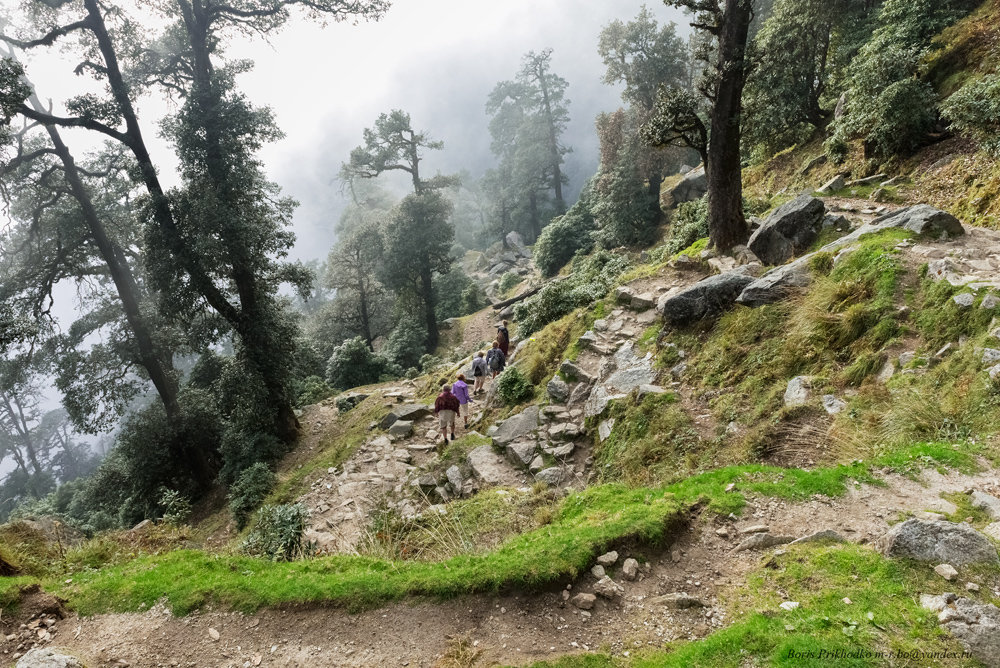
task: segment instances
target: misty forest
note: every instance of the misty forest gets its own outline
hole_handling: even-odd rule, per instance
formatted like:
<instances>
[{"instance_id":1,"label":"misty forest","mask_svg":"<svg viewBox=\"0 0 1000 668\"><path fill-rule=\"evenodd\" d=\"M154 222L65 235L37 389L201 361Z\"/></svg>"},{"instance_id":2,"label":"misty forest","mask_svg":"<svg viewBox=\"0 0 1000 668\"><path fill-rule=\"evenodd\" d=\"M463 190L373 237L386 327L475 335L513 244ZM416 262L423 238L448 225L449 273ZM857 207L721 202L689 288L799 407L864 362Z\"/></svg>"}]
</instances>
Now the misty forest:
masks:
<instances>
[{"instance_id":1,"label":"misty forest","mask_svg":"<svg viewBox=\"0 0 1000 668\"><path fill-rule=\"evenodd\" d=\"M620 3L512 2L489 9L449 0L413 7L384 0L10 0L0 15L0 664L20 668L122 666L487 666L582 667L806 665L1000 666L1000 0L652 0Z\"/></svg>"}]
</instances>

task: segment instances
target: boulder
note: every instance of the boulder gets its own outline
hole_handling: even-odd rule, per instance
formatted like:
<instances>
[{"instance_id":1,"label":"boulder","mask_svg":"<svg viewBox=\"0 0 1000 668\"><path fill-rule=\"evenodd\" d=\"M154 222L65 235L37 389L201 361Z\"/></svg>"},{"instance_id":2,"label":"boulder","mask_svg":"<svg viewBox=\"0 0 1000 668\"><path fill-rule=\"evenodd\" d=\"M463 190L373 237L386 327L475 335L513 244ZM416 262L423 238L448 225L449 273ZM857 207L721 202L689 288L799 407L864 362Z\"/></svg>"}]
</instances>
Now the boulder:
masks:
<instances>
[{"instance_id":1,"label":"boulder","mask_svg":"<svg viewBox=\"0 0 1000 668\"><path fill-rule=\"evenodd\" d=\"M579 609L584 610L591 610L594 606L596 602L596 597L594 594L586 593L579 593L570 598L570 603Z\"/></svg>"},{"instance_id":2,"label":"boulder","mask_svg":"<svg viewBox=\"0 0 1000 668\"><path fill-rule=\"evenodd\" d=\"M972 507L985 510L990 517L994 520L1000 520L1000 499L991 495L976 490L972 492L971 499L971 503Z\"/></svg>"},{"instance_id":3,"label":"boulder","mask_svg":"<svg viewBox=\"0 0 1000 668\"><path fill-rule=\"evenodd\" d=\"M84 668L84 664L78 658L58 652L50 648L36 648L29 651L17 661L14 668Z\"/></svg>"},{"instance_id":4,"label":"boulder","mask_svg":"<svg viewBox=\"0 0 1000 668\"><path fill-rule=\"evenodd\" d=\"M405 420L397 420L392 423L388 430L388 433L395 438L406 438L412 435L413 431L413 422Z\"/></svg>"},{"instance_id":5,"label":"boulder","mask_svg":"<svg viewBox=\"0 0 1000 668\"><path fill-rule=\"evenodd\" d=\"M806 261L807 256L798 261L777 267L767 272L747 285L737 297L736 302L746 306L755 307L780 301L797 289L807 287L811 281L811 274Z\"/></svg>"},{"instance_id":6,"label":"boulder","mask_svg":"<svg viewBox=\"0 0 1000 668\"><path fill-rule=\"evenodd\" d=\"M630 301L630 309L639 312L645 311L654 307L656 303L656 299L651 293L645 293L633 295Z\"/></svg>"},{"instance_id":7,"label":"boulder","mask_svg":"<svg viewBox=\"0 0 1000 668\"><path fill-rule=\"evenodd\" d=\"M560 375L571 381L576 381L588 383L592 380L591 376L576 364L568 360L566 360L561 363L559 370Z\"/></svg>"},{"instance_id":8,"label":"boulder","mask_svg":"<svg viewBox=\"0 0 1000 668\"><path fill-rule=\"evenodd\" d=\"M809 247L818 236L822 228L825 210L822 200L806 195L801 195L795 199L782 205L767 217L760 227L753 234L747 244L748 248L765 264L775 265L784 263L793 256L801 253Z\"/></svg>"},{"instance_id":9,"label":"boulder","mask_svg":"<svg viewBox=\"0 0 1000 668\"><path fill-rule=\"evenodd\" d=\"M552 487L558 486L562 482L565 477L565 472L563 468L557 466L544 469L535 474L535 479L538 481L543 482Z\"/></svg>"},{"instance_id":10,"label":"boulder","mask_svg":"<svg viewBox=\"0 0 1000 668\"><path fill-rule=\"evenodd\" d=\"M972 563L1000 563L996 549L986 537L965 523L958 524L946 521L909 519L892 527L886 534L877 541L877 548L886 556L896 558L906 558L924 562L947 563L960 566Z\"/></svg>"},{"instance_id":11,"label":"boulder","mask_svg":"<svg viewBox=\"0 0 1000 668\"><path fill-rule=\"evenodd\" d=\"M649 384L644 384L639 386L638 391L638 397L640 400L649 395L657 395L666 394L667 390L659 385Z\"/></svg>"},{"instance_id":12,"label":"boulder","mask_svg":"<svg viewBox=\"0 0 1000 668\"><path fill-rule=\"evenodd\" d=\"M627 286L620 286L615 289L615 301L621 304L627 304L631 303L632 299L635 295L634 291Z\"/></svg>"},{"instance_id":13,"label":"boulder","mask_svg":"<svg viewBox=\"0 0 1000 668\"><path fill-rule=\"evenodd\" d=\"M508 246L520 252L526 250L526 247L520 234L516 231L511 231L506 235L505 239Z\"/></svg>"},{"instance_id":14,"label":"boulder","mask_svg":"<svg viewBox=\"0 0 1000 668\"><path fill-rule=\"evenodd\" d=\"M528 469L537 452L537 443L533 441L528 442L517 442L511 443L506 446L506 454L509 461L520 468L524 469Z\"/></svg>"},{"instance_id":15,"label":"boulder","mask_svg":"<svg viewBox=\"0 0 1000 668\"><path fill-rule=\"evenodd\" d=\"M522 440L536 431L539 424L539 410L537 406L531 406L520 413L510 417L499 424L497 430L492 436L495 445L502 447L516 440Z\"/></svg>"},{"instance_id":16,"label":"boulder","mask_svg":"<svg viewBox=\"0 0 1000 668\"><path fill-rule=\"evenodd\" d=\"M464 481L461 471L458 466L452 465L447 469L445 474L452 489L456 495L461 495L463 487Z\"/></svg>"},{"instance_id":17,"label":"boulder","mask_svg":"<svg viewBox=\"0 0 1000 668\"><path fill-rule=\"evenodd\" d=\"M576 424L567 422L554 425L548 429L548 433L549 439L553 441L567 441L572 440L580 436L581 432L579 428Z\"/></svg>"},{"instance_id":18,"label":"boulder","mask_svg":"<svg viewBox=\"0 0 1000 668\"><path fill-rule=\"evenodd\" d=\"M842 189L846 186L846 181L844 177L838 174L838 175L831 179L819 188L818 187L818 192L825 194L828 194Z\"/></svg>"},{"instance_id":19,"label":"boulder","mask_svg":"<svg viewBox=\"0 0 1000 668\"><path fill-rule=\"evenodd\" d=\"M570 388L568 384L557 375L549 381L546 387L547 392L551 400L556 403L562 404L568 400L570 393Z\"/></svg>"},{"instance_id":20,"label":"boulder","mask_svg":"<svg viewBox=\"0 0 1000 668\"><path fill-rule=\"evenodd\" d=\"M737 270L730 272L711 276L673 295L661 298L657 306L665 322L670 325L679 326L690 324L705 317L720 314L734 304L736 300L747 286L755 280L753 278Z\"/></svg>"},{"instance_id":21,"label":"boulder","mask_svg":"<svg viewBox=\"0 0 1000 668\"><path fill-rule=\"evenodd\" d=\"M847 407L847 403L830 394L822 396L822 404L825 410L828 414L833 415L840 413Z\"/></svg>"},{"instance_id":22,"label":"boulder","mask_svg":"<svg viewBox=\"0 0 1000 668\"><path fill-rule=\"evenodd\" d=\"M682 203L700 199L708 190L707 178L703 166L688 172L666 193L661 204L666 209L671 209Z\"/></svg>"},{"instance_id":23,"label":"boulder","mask_svg":"<svg viewBox=\"0 0 1000 668\"><path fill-rule=\"evenodd\" d=\"M536 455L532 460L529 465L528 469L531 474L535 474L545 468L545 461L541 455Z\"/></svg>"},{"instance_id":24,"label":"boulder","mask_svg":"<svg viewBox=\"0 0 1000 668\"><path fill-rule=\"evenodd\" d=\"M599 423L598 428L598 433L599 437L602 442L609 437L613 429L616 420L612 417L611 419L605 420Z\"/></svg>"},{"instance_id":25,"label":"boulder","mask_svg":"<svg viewBox=\"0 0 1000 668\"><path fill-rule=\"evenodd\" d=\"M793 378L788 382L784 396L784 405L787 407L792 407L804 405L808 402L810 393L811 379L809 376L798 376Z\"/></svg>"},{"instance_id":26,"label":"boulder","mask_svg":"<svg viewBox=\"0 0 1000 668\"><path fill-rule=\"evenodd\" d=\"M605 576L596 583L593 588L595 594L607 599L612 600L621 596L624 592L624 588L609 577Z\"/></svg>"},{"instance_id":27,"label":"boulder","mask_svg":"<svg viewBox=\"0 0 1000 668\"><path fill-rule=\"evenodd\" d=\"M626 580L633 581L638 577L639 569L639 565L636 559L632 558L628 558L623 562L622 571L622 575Z\"/></svg>"},{"instance_id":28,"label":"boulder","mask_svg":"<svg viewBox=\"0 0 1000 668\"><path fill-rule=\"evenodd\" d=\"M975 303L975 296L971 293L961 293L952 297L952 299L955 304L961 308L970 308Z\"/></svg>"},{"instance_id":29,"label":"boulder","mask_svg":"<svg viewBox=\"0 0 1000 668\"><path fill-rule=\"evenodd\" d=\"M992 604L980 603L968 598L959 598L946 604L939 612L939 619L971 655L987 666L1000 666L1000 608Z\"/></svg>"},{"instance_id":30,"label":"boulder","mask_svg":"<svg viewBox=\"0 0 1000 668\"><path fill-rule=\"evenodd\" d=\"M599 564L605 567L609 567L616 563L618 559L618 555L617 551L610 551L606 553L601 555L597 559Z\"/></svg>"},{"instance_id":31,"label":"boulder","mask_svg":"<svg viewBox=\"0 0 1000 668\"><path fill-rule=\"evenodd\" d=\"M871 225L877 227L897 227L905 229L919 235L930 234L934 235L943 234L950 236L959 236L965 233L961 223L955 216L946 212L926 204L919 204L885 214L872 221Z\"/></svg>"},{"instance_id":32,"label":"boulder","mask_svg":"<svg viewBox=\"0 0 1000 668\"><path fill-rule=\"evenodd\" d=\"M499 485L505 481L505 474L508 469L502 458L488 445L484 445L472 450L467 457L467 462L475 476L487 484Z\"/></svg>"}]
</instances>

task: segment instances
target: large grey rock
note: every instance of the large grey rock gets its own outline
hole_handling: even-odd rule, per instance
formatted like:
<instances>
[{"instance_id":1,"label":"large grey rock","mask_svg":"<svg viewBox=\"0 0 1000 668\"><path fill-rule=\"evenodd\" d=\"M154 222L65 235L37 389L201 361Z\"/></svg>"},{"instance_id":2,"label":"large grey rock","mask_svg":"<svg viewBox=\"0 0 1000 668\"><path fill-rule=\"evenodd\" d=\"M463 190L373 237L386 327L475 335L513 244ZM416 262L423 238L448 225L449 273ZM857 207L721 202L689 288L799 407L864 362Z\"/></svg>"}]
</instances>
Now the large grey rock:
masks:
<instances>
[{"instance_id":1,"label":"large grey rock","mask_svg":"<svg viewBox=\"0 0 1000 668\"><path fill-rule=\"evenodd\" d=\"M568 400L570 393L570 388L568 384L557 375L550 380L546 387L547 392L551 400L555 403L564 403Z\"/></svg>"},{"instance_id":2,"label":"large grey rock","mask_svg":"<svg viewBox=\"0 0 1000 668\"><path fill-rule=\"evenodd\" d=\"M658 307L666 324L677 326L689 324L708 316L718 315L732 306L745 288L754 281L753 277L746 275L738 270L709 277L673 295L661 299Z\"/></svg>"},{"instance_id":3,"label":"large grey rock","mask_svg":"<svg viewBox=\"0 0 1000 668\"><path fill-rule=\"evenodd\" d=\"M841 189L845 187L846 181L844 177L839 174L833 178L819 188L818 187L818 192L825 194L828 194Z\"/></svg>"},{"instance_id":4,"label":"large grey rock","mask_svg":"<svg viewBox=\"0 0 1000 668\"><path fill-rule=\"evenodd\" d=\"M810 376L798 376L793 378L788 382L784 396L784 405L787 407L792 407L804 405L808 402L810 394L811 380Z\"/></svg>"},{"instance_id":5,"label":"large grey rock","mask_svg":"<svg viewBox=\"0 0 1000 668\"><path fill-rule=\"evenodd\" d=\"M399 438L406 438L413 434L413 422L406 420L395 420L389 428L388 432L391 436Z\"/></svg>"},{"instance_id":6,"label":"large grey rock","mask_svg":"<svg viewBox=\"0 0 1000 668\"><path fill-rule=\"evenodd\" d=\"M504 482L508 468L501 456L496 453L490 445L484 445L472 450L467 457L467 462L475 476L487 484L499 485Z\"/></svg>"},{"instance_id":7,"label":"large grey rock","mask_svg":"<svg viewBox=\"0 0 1000 668\"><path fill-rule=\"evenodd\" d=\"M589 610L593 608L596 601L596 597L594 594L586 593L579 593L570 598L570 603L579 609L584 610Z\"/></svg>"},{"instance_id":8,"label":"large grey rock","mask_svg":"<svg viewBox=\"0 0 1000 668\"><path fill-rule=\"evenodd\" d=\"M682 179L672 188L667 192L662 205L668 209L673 208L682 203L700 199L708 191L707 178L703 166L686 173Z\"/></svg>"},{"instance_id":9,"label":"large grey rock","mask_svg":"<svg viewBox=\"0 0 1000 668\"><path fill-rule=\"evenodd\" d=\"M797 289L807 287L811 281L811 273L806 262L797 261L772 269L746 286L735 301L746 306L755 307L780 301Z\"/></svg>"},{"instance_id":10,"label":"large grey rock","mask_svg":"<svg viewBox=\"0 0 1000 668\"><path fill-rule=\"evenodd\" d=\"M84 668L84 664L75 657L58 652L50 648L36 648L29 651L17 661L15 668Z\"/></svg>"},{"instance_id":11,"label":"large grey rock","mask_svg":"<svg viewBox=\"0 0 1000 668\"><path fill-rule=\"evenodd\" d=\"M454 492L459 496L462 492L464 481L461 471L458 466L452 465L446 471L446 477Z\"/></svg>"},{"instance_id":12,"label":"large grey rock","mask_svg":"<svg viewBox=\"0 0 1000 668\"><path fill-rule=\"evenodd\" d=\"M925 562L944 563L960 566L972 563L1000 563L996 549L986 537L965 523L959 524L941 520L926 520L910 519L892 527L886 534L877 541L877 547L885 556L897 558L907 558Z\"/></svg>"},{"instance_id":13,"label":"large grey rock","mask_svg":"<svg viewBox=\"0 0 1000 668\"><path fill-rule=\"evenodd\" d=\"M544 482L552 487L558 486L566 478L565 470L561 467L551 467L542 470L535 474L535 478L537 481Z\"/></svg>"},{"instance_id":14,"label":"large grey rock","mask_svg":"<svg viewBox=\"0 0 1000 668\"><path fill-rule=\"evenodd\" d=\"M516 440L522 440L535 432L539 425L539 410L537 406L530 406L520 413L510 417L499 424L497 430L493 435L493 442L499 446L504 446Z\"/></svg>"},{"instance_id":15,"label":"large grey rock","mask_svg":"<svg viewBox=\"0 0 1000 668\"><path fill-rule=\"evenodd\" d=\"M808 248L818 236L822 228L825 209L822 200L806 195L801 195L795 199L782 205L772 212L757 230L753 234L747 244L750 250L765 264L775 265L784 263L793 256L801 253Z\"/></svg>"},{"instance_id":16,"label":"large grey rock","mask_svg":"<svg viewBox=\"0 0 1000 668\"><path fill-rule=\"evenodd\" d=\"M571 381L577 381L586 383L592 380L591 376L576 364L568 360L565 360L561 363L559 371L561 375Z\"/></svg>"},{"instance_id":17,"label":"large grey rock","mask_svg":"<svg viewBox=\"0 0 1000 668\"><path fill-rule=\"evenodd\" d=\"M506 446L506 453L508 460L520 468L524 469L528 469L537 452L537 444L534 440L529 442L517 442L511 443Z\"/></svg>"},{"instance_id":18,"label":"large grey rock","mask_svg":"<svg viewBox=\"0 0 1000 668\"><path fill-rule=\"evenodd\" d=\"M392 413L400 420L416 421L433 413L433 407L419 404L402 404L392 409Z\"/></svg>"},{"instance_id":19,"label":"large grey rock","mask_svg":"<svg viewBox=\"0 0 1000 668\"><path fill-rule=\"evenodd\" d=\"M872 221L871 225L877 227L899 227L920 235L927 234L945 234L949 236L958 236L965 233L961 223L956 217L946 212L926 204L919 204L893 212L887 213Z\"/></svg>"},{"instance_id":20,"label":"large grey rock","mask_svg":"<svg viewBox=\"0 0 1000 668\"><path fill-rule=\"evenodd\" d=\"M526 249L523 239L517 231L511 231L506 235L505 239L508 246L520 252Z\"/></svg>"},{"instance_id":21,"label":"large grey rock","mask_svg":"<svg viewBox=\"0 0 1000 668\"><path fill-rule=\"evenodd\" d=\"M630 392L644 385L651 384L655 381L657 375L649 355L642 357L637 356L631 343L624 343L611 359L607 361L610 372L605 380L594 387L584 407L584 416L588 417L601 414L611 400L625 397Z\"/></svg>"},{"instance_id":22,"label":"large grey rock","mask_svg":"<svg viewBox=\"0 0 1000 668\"><path fill-rule=\"evenodd\" d=\"M971 505L976 508L985 510L990 517L994 520L1000 520L1000 499L991 495L976 490L972 492L971 499Z\"/></svg>"}]
</instances>

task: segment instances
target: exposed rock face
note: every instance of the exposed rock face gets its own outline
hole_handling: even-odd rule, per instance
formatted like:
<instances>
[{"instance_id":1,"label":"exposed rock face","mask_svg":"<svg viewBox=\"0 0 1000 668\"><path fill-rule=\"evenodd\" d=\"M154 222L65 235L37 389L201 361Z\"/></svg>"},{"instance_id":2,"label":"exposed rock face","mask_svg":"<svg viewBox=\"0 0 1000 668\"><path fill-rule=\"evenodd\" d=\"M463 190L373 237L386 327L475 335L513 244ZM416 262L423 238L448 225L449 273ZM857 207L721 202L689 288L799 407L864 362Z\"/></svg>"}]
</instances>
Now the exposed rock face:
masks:
<instances>
[{"instance_id":1,"label":"exposed rock face","mask_svg":"<svg viewBox=\"0 0 1000 668\"><path fill-rule=\"evenodd\" d=\"M919 235L928 234L945 234L949 236L958 236L965 233L960 221L953 215L926 204L919 204L886 214L872 221L871 225L879 227L899 227L913 232Z\"/></svg>"},{"instance_id":2,"label":"exposed rock face","mask_svg":"<svg viewBox=\"0 0 1000 668\"><path fill-rule=\"evenodd\" d=\"M753 278L737 270L707 278L671 296L666 296L660 300L658 307L665 322L670 325L679 326L689 324L708 316L720 314L734 304L745 288L755 280Z\"/></svg>"},{"instance_id":3,"label":"exposed rock face","mask_svg":"<svg viewBox=\"0 0 1000 668\"><path fill-rule=\"evenodd\" d=\"M37 648L29 651L17 661L16 668L84 668L83 664L75 657L60 653L50 648Z\"/></svg>"},{"instance_id":4,"label":"exposed rock face","mask_svg":"<svg viewBox=\"0 0 1000 668\"><path fill-rule=\"evenodd\" d=\"M938 520L923 520L911 519L894 526L877 542L877 546L882 553L888 557L907 558L925 562L944 563L960 566L972 563L1000 563L996 549L986 537L965 523L959 524Z\"/></svg>"},{"instance_id":5,"label":"exposed rock face","mask_svg":"<svg viewBox=\"0 0 1000 668\"><path fill-rule=\"evenodd\" d=\"M584 407L584 416L588 417L601 414L610 401L627 396L629 392L643 385L653 384L657 374L653 368L651 356L638 357L635 353L631 343L624 343L609 362L611 371L606 379L595 385Z\"/></svg>"},{"instance_id":6,"label":"exposed rock face","mask_svg":"<svg viewBox=\"0 0 1000 668\"><path fill-rule=\"evenodd\" d=\"M796 261L792 263L774 268L752 282L746 286L735 301L746 306L755 307L777 302L783 299L796 289L807 287L811 281L811 274L805 262Z\"/></svg>"},{"instance_id":7,"label":"exposed rock face","mask_svg":"<svg viewBox=\"0 0 1000 668\"><path fill-rule=\"evenodd\" d=\"M507 419L500 423L496 431L492 436L495 444L505 446L513 441L523 439L537 430L539 423L539 410L537 406L530 406L522 412Z\"/></svg>"},{"instance_id":8,"label":"exposed rock face","mask_svg":"<svg viewBox=\"0 0 1000 668\"><path fill-rule=\"evenodd\" d=\"M802 195L782 205L772 213L752 235L747 245L752 252L765 264L776 265L784 262L807 249L818 236L822 228L825 209L822 200L806 195Z\"/></svg>"},{"instance_id":9,"label":"exposed rock face","mask_svg":"<svg viewBox=\"0 0 1000 668\"><path fill-rule=\"evenodd\" d=\"M684 177L664 196L662 204L666 209L675 208L678 204L700 199L708 190L707 179L703 166L686 173Z\"/></svg>"}]
</instances>

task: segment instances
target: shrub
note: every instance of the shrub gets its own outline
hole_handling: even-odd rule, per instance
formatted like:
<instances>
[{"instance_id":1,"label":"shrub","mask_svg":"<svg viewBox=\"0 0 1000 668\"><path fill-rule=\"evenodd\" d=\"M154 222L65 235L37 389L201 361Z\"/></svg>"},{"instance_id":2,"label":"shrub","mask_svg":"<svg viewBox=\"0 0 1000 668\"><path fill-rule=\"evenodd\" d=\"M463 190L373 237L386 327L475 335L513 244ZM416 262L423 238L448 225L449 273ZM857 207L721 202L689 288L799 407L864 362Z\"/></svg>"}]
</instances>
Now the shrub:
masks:
<instances>
[{"instance_id":1,"label":"shrub","mask_svg":"<svg viewBox=\"0 0 1000 668\"><path fill-rule=\"evenodd\" d=\"M708 219L708 203L707 195L698 200L683 203L678 206L671 222L670 229L664 247L665 254L671 256L688 247L697 240L709 236Z\"/></svg>"},{"instance_id":2,"label":"shrub","mask_svg":"<svg viewBox=\"0 0 1000 668\"><path fill-rule=\"evenodd\" d=\"M462 310L463 314L468 314L475 313L489 304L488 300L479 284L475 282L470 282L468 286L462 291L461 298Z\"/></svg>"},{"instance_id":3,"label":"shrub","mask_svg":"<svg viewBox=\"0 0 1000 668\"><path fill-rule=\"evenodd\" d=\"M276 476L265 463L256 463L243 471L232 485L228 496L230 510L240 530L245 527L251 514L264 500L276 483Z\"/></svg>"},{"instance_id":4,"label":"shrub","mask_svg":"<svg viewBox=\"0 0 1000 668\"><path fill-rule=\"evenodd\" d=\"M515 405L528 400L534 395L534 388L530 381L515 367L510 367L500 374L497 380L497 392L503 402L508 405Z\"/></svg>"},{"instance_id":5,"label":"shrub","mask_svg":"<svg viewBox=\"0 0 1000 668\"><path fill-rule=\"evenodd\" d=\"M327 380L332 387L342 390L378 382L381 376L387 372L389 368L388 360L380 355L373 354L363 339L355 337L346 341L336 348L328 363L327 370Z\"/></svg>"},{"instance_id":6,"label":"shrub","mask_svg":"<svg viewBox=\"0 0 1000 668\"><path fill-rule=\"evenodd\" d=\"M192 510L191 503L189 498L173 490L164 488L161 491L159 503L163 510L162 519L164 523L176 526L185 523L190 517Z\"/></svg>"},{"instance_id":7,"label":"shrub","mask_svg":"<svg viewBox=\"0 0 1000 668\"><path fill-rule=\"evenodd\" d=\"M520 283L521 279L516 273L510 272L505 272L501 277L499 281L498 288L501 293L507 293Z\"/></svg>"},{"instance_id":8,"label":"shrub","mask_svg":"<svg viewBox=\"0 0 1000 668\"><path fill-rule=\"evenodd\" d=\"M322 378L318 376L307 376L301 383L296 402L298 406L305 406L317 403L329 397L334 393L334 389Z\"/></svg>"},{"instance_id":9,"label":"shrub","mask_svg":"<svg viewBox=\"0 0 1000 668\"><path fill-rule=\"evenodd\" d=\"M534 247L533 259L535 264L546 277L554 275L579 252L589 252L593 247L592 233L596 230L596 223L591 210L592 197L589 184L581 194L579 200L562 216L555 219L543 229Z\"/></svg>"},{"instance_id":10,"label":"shrub","mask_svg":"<svg viewBox=\"0 0 1000 668\"><path fill-rule=\"evenodd\" d=\"M418 367L420 358L425 352L427 333L423 325L409 317L404 317L389 336L379 353L400 369L408 369Z\"/></svg>"},{"instance_id":11,"label":"shrub","mask_svg":"<svg viewBox=\"0 0 1000 668\"><path fill-rule=\"evenodd\" d=\"M303 541L308 510L301 504L293 504L264 506L257 513L254 526L241 546L241 550L247 555L267 558L273 561L289 561L305 556L310 551Z\"/></svg>"},{"instance_id":12,"label":"shrub","mask_svg":"<svg viewBox=\"0 0 1000 668\"><path fill-rule=\"evenodd\" d=\"M994 74L972 79L946 100L941 107L942 114L949 121L953 129L978 141L983 149L995 157L1000 158L1000 75Z\"/></svg>"}]
</instances>

